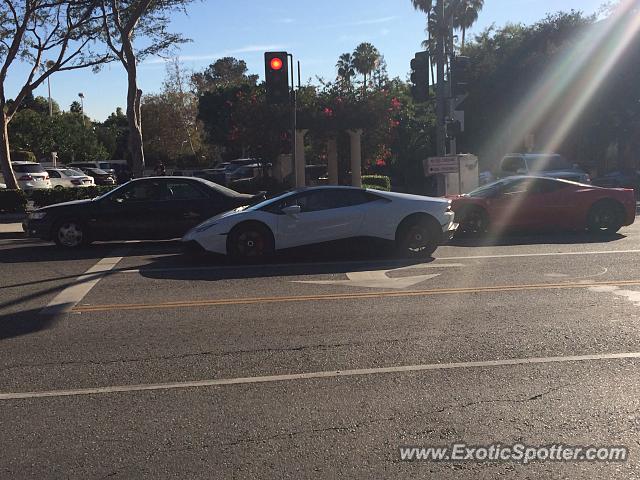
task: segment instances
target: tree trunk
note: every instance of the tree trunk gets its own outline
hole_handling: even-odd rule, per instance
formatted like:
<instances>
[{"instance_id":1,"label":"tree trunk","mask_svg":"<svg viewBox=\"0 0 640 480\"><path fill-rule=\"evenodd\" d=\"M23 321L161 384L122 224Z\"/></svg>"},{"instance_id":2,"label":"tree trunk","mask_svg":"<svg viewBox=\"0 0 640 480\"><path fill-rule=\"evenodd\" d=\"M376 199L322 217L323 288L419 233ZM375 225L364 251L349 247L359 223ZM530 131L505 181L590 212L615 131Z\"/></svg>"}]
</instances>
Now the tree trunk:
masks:
<instances>
[{"instance_id":1,"label":"tree trunk","mask_svg":"<svg viewBox=\"0 0 640 480\"><path fill-rule=\"evenodd\" d=\"M431 15L430 10L427 17L428 46L427 49L429 53L429 59L431 79L430 84L434 86L436 82L434 68L436 62L433 61L432 40L432 33L430 28L431 22Z\"/></svg>"},{"instance_id":2,"label":"tree trunk","mask_svg":"<svg viewBox=\"0 0 640 480\"><path fill-rule=\"evenodd\" d=\"M143 142L141 120L141 100L142 92L137 85L137 70L135 62L129 63L128 76L127 116L129 127L129 136L128 140L131 159L132 169L135 177L139 178L144 175L145 164L143 146Z\"/></svg>"},{"instance_id":3,"label":"tree trunk","mask_svg":"<svg viewBox=\"0 0 640 480\"><path fill-rule=\"evenodd\" d=\"M8 189L19 189L13 169L11 165L10 151L10 147L8 133L8 120L5 112L4 114L5 107L4 102L1 102L1 110L2 128L0 131L0 158L1 168L4 179L4 183L6 184Z\"/></svg>"},{"instance_id":4,"label":"tree trunk","mask_svg":"<svg viewBox=\"0 0 640 480\"><path fill-rule=\"evenodd\" d=\"M463 50L465 45L465 39L466 29L464 28L462 28L462 35L461 50Z\"/></svg>"}]
</instances>

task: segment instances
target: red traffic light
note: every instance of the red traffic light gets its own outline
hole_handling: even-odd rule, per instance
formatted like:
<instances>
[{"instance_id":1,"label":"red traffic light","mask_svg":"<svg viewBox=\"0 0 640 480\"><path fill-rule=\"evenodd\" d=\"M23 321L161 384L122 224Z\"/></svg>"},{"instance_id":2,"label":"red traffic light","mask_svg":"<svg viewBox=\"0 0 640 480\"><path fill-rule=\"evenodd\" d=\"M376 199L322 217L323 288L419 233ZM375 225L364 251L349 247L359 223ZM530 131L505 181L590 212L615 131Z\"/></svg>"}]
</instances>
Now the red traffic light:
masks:
<instances>
[{"instance_id":1,"label":"red traffic light","mask_svg":"<svg viewBox=\"0 0 640 480\"><path fill-rule=\"evenodd\" d=\"M271 69L277 71L281 70L283 67L283 61L279 58L276 57L271 60L270 65Z\"/></svg>"}]
</instances>

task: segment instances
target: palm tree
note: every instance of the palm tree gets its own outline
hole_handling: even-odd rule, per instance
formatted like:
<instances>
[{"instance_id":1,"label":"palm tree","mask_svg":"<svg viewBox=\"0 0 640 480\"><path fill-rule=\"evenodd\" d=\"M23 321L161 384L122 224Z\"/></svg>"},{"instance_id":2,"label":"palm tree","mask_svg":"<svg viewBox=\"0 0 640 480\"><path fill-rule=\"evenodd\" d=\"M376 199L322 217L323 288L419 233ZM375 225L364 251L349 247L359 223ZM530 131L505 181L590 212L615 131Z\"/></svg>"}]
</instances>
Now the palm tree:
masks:
<instances>
[{"instance_id":1,"label":"palm tree","mask_svg":"<svg viewBox=\"0 0 640 480\"><path fill-rule=\"evenodd\" d=\"M351 86L351 79L356 73L354 63L354 56L350 53L343 53L339 58L336 67L338 72L338 76L342 83L348 88Z\"/></svg>"},{"instance_id":2,"label":"palm tree","mask_svg":"<svg viewBox=\"0 0 640 480\"><path fill-rule=\"evenodd\" d=\"M466 30L472 26L477 20L480 12L484 5L484 0L460 0L454 16L454 27L462 30L462 35L461 48L464 50Z\"/></svg>"},{"instance_id":3,"label":"palm tree","mask_svg":"<svg viewBox=\"0 0 640 480\"><path fill-rule=\"evenodd\" d=\"M411 0L414 8L427 14L427 24L426 31L428 38L421 44L429 54L429 61L432 81L434 81L434 62L431 61L432 57L436 50L432 37L432 27L431 16L433 9L433 0Z\"/></svg>"},{"instance_id":4,"label":"palm tree","mask_svg":"<svg viewBox=\"0 0 640 480\"><path fill-rule=\"evenodd\" d=\"M353 65L357 72L363 75L363 91L366 91L367 83L367 77L377 66L381 56L376 47L369 43L364 42L357 46L353 54Z\"/></svg>"}]
</instances>

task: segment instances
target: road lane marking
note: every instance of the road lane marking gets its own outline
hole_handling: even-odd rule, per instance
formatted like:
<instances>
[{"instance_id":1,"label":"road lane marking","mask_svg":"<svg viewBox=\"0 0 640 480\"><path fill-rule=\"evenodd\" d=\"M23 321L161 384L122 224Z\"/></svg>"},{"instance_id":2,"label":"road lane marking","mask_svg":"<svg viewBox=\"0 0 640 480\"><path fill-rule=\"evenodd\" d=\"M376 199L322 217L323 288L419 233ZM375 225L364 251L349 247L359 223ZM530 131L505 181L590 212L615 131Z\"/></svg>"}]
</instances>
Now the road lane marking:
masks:
<instances>
[{"instance_id":1,"label":"road lane marking","mask_svg":"<svg viewBox=\"0 0 640 480\"><path fill-rule=\"evenodd\" d=\"M57 315L69 312L89 293L108 272L113 270L122 259L125 254L124 249L113 253L115 255L111 257L103 258L79 277L69 286L59 293L45 308L40 311L40 315ZM120 253L121 256L114 256Z\"/></svg>"},{"instance_id":2,"label":"road lane marking","mask_svg":"<svg viewBox=\"0 0 640 480\"><path fill-rule=\"evenodd\" d=\"M72 311L85 313L110 311L143 310L197 307L278 303L300 302L330 300L342 300L374 298L426 296L502 292L535 290L580 289L601 286L640 286L640 280L621 280L619 281L598 282L582 281L571 283L516 285L435 289L428 290L371 292L311 295L268 297L254 297L198 300L154 303L122 304L94 305L84 305L76 306Z\"/></svg>"},{"instance_id":3,"label":"road lane marking","mask_svg":"<svg viewBox=\"0 0 640 480\"><path fill-rule=\"evenodd\" d=\"M462 256L442 257L438 257L437 260L456 260L479 259L517 258L528 257L562 256L585 255L596 255L617 254L640 253L640 250L636 249L630 250L619 250L597 251L575 252L559 252L537 253L509 254L480 255L476 256Z\"/></svg>"},{"instance_id":4,"label":"road lane marking","mask_svg":"<svg viewBox=\"0 0 640 480\"><path fill-rule=\"evenodd\" d=\"M224 386L246 384L254 384L302 380L398 373L475 368L484 368L525 365L614 360L635 359L640 359L640 352L614 353L566 356L544 357L448 363L425 364L385 367L327 371L278 375L204 380L168 383L124 385L79 389L21 392L12 392L0 393L0 400L14 400L53 397L61 397L118 393L196 388Z\"/></svg>"}]
</instances>

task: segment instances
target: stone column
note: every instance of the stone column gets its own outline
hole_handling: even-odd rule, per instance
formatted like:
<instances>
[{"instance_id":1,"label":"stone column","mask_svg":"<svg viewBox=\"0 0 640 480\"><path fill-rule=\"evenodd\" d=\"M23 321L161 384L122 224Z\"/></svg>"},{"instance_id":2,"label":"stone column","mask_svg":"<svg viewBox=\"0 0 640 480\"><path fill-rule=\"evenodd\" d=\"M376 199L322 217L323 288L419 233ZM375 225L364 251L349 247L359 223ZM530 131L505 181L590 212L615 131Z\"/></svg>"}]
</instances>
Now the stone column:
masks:
<instances>
[{"instance_id":1,"label":"stone column","mask_svg":"<svg viewBox=\"0 0 640 480\"><path fill-rule=\"evenodd\" d=\"M304 138L308 130L306 129L302 129L300 130L296 130L295 147L295 187L300 188L304 187L306 183L305 176L306 161L305 160Z\"/></svg>"},{"instance_id":2,"label":"stone column","mask_svg":"<svg viewBox=\"0 0 640 480\"><path fill-rule=\"evenodd\" d=\"M327 142L328 171L329 185L338 185L338 163L337 142L336 138L332 136Z\"/></svg>"},{"instance_id":3,"label":"stone column","mask_svg":"<svg viewBox=\"0 0 640 480\"><path fill-rule=\"evenodd\" d=\"M362 165L361 142L362 129L358 129L356 130L349 130L348 133L350 137L351 163L352 181L352 186L357 187L362 187L361 171Z\"/></svg>"}]
</instances>

